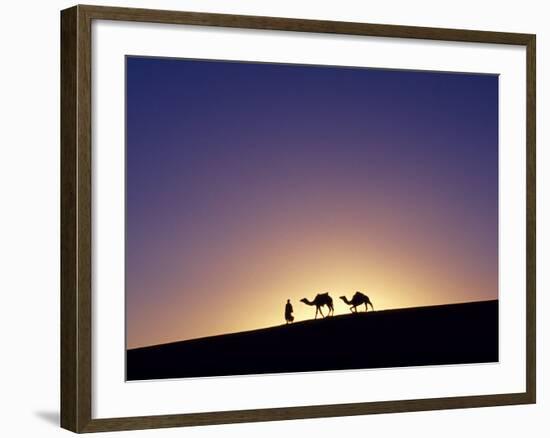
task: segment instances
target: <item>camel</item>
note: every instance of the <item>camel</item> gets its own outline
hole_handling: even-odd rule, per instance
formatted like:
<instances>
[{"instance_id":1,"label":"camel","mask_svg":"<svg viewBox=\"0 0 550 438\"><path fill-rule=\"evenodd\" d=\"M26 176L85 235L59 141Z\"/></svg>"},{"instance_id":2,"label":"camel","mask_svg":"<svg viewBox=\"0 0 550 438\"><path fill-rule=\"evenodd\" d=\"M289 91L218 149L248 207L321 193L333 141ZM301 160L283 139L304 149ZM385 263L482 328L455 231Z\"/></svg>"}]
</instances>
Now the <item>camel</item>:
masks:
<instances>
[{"instance_id":1,"label":"camel","mask_svg":"<svg viewBox=\"0 0 550 438\"><path fill-rule=\"evenodd\" d=\"M374 312L374 308L368 296L358 291L357 290L350 301L344 296L339 297L346 303L351 306L350 309L352 313L357 313L357 307L363 304L365 305L365 311L368 311L368 306L369 304Z\"/></svg>"},{"instance_id":2,"label":"camel","mask_svg":"<svg viewBox=\"0 0 550 438\"><path fill-rule=\"evenodd\" d=\"M313 301L310 301L306 298L301 299L300 301L307 305L315 305L316 307L315 320L317 316L320 312L322 317L325 317L321 309L321 307L326 305L329 310L327 316L334 315L333 299L329 296L328 292L325 293L321 293L316 295Z\"/></svg>"}]
</instances>

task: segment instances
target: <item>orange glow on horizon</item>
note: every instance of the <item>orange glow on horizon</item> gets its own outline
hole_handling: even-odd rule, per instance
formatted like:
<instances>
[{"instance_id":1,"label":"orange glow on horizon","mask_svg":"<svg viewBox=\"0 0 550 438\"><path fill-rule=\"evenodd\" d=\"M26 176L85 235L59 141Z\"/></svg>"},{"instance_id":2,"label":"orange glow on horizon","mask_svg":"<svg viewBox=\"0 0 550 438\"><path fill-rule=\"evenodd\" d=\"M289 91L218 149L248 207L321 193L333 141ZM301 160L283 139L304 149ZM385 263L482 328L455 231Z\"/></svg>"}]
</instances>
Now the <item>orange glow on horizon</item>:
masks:
<instances>
[{"instance_id":1,"label":"orange glow on horizon","mask_svg":"<svg viewBox=\"0 0 550 438\"><path fill-rule=\"evenodd\" d=\"M327 223L310 226L295 224L287 228L279 223L282 229L278 233L271 220L267 225L271 233L259 226L230 249L212 247L194 262L200 278L192 280L195 293L201 298L188 309L189 284L185 275L159 279L157 285L163 288L163 300L152 300L146 317L157 322L154 327L144 324L133 327L128 348L249 330L284 324L284 306L288 298L293 303L295 321L313 319L316 307L304 305L299 300L305 297L311 300L318 292L329 292L334 301L335 315L349 313L349 307L339 297L344 295L350 298L357 289L367 294L377 310L496 299L496 277L489 272L469 280L459 277L468 261L463 248L448 248L445 240L438 241L430 229L432 245L421 245L422 235L408 235L407 228L393 220L382 220L369 224L378 230L376 234L358 233L362 228L348 228L350 234L327 232ZM209 261L208 275L202 275L202 262ZM293 231L304 229L296 239L291 238ZM395 236L391 240L383 239L385 235ZM187 266L186 273L193 272L192 266ZM289 239L281 238L286 233ZM428 220L428 214L421 220ZM173 248L177 252L177 243Z\"/></svg>"}]
</instances>

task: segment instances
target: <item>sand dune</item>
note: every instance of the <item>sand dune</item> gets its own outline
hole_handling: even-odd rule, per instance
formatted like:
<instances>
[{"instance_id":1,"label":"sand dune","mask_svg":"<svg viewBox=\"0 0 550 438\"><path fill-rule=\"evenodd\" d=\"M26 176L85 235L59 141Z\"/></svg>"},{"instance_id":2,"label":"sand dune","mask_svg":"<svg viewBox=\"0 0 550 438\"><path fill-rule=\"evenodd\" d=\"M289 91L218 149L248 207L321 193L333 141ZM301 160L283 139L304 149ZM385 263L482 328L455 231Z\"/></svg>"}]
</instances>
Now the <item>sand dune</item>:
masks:
<instances>
[{"instance_id":1,"label":"sand dune","mask_svg":"<svg viewBox=\"0 0 550 438\"><path fill-rule=\"evenodd\" d=\"M400 309L343 315L250 331L216 336L127 350L127 380L133 380L293 372L428 365L477 363L498 361L498 300L480 302Z\"/></svg>"}]
</instances>

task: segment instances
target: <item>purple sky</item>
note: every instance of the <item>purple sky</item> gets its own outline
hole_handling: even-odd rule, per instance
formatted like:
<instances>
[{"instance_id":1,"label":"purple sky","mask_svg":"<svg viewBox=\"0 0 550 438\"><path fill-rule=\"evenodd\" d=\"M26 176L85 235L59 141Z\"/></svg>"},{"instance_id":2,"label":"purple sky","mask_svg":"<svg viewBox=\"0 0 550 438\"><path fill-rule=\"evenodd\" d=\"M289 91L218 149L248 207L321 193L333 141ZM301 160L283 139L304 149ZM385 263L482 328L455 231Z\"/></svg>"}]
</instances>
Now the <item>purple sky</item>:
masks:
<instances>
[{"instance_id":1,"label":"purple sky","mask_svg":"<svg viewBox=\"0 0 550 438\"><path fill-rule=\"evenodd\" d=\"M497 298L498 294L498 76L492 75L398 71L372 69L127 57L127 146L126 287L128 348L284 323L283 305L290 297L298 320L312 317L315 310L298 302L301 297L313 298L316 293L329 291L336 301L336 314L349 311L337 297L358 290L367 292L378 309Z\"/></svg>"}]
</instances>

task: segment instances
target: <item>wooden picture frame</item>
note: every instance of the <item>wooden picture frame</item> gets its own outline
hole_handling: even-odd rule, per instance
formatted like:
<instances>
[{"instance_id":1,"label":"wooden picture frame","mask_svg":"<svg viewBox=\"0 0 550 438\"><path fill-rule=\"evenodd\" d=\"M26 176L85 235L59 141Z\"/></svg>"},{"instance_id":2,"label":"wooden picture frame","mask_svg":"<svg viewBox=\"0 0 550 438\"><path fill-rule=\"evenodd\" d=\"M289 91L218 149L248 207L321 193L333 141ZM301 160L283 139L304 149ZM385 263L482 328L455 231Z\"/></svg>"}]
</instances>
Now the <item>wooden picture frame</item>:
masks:
<instances>
[{"instance_id":1,"label":"wooden picture frame","mask_svg":"<svg viewBox=\"0 0 550 438\"><path fill-rule=\"evenodd\" d=\"M89 6L78 6L61 11L61 427L76 432L91 432L297 419L371 414L536 403L536 361L535 220L536 216L535 117L536 98L535 59L536 35L526 34L448 29L266 17ZM526 50L526 158L526 281L526 373L525 392L421 399L212 412L115 418L92 418L92 218L92 152L92 95L91 84L92 58L92 20L106 20L272 30L379 37L402 38L524 46Z\"/></svg>"}]
</instances>

